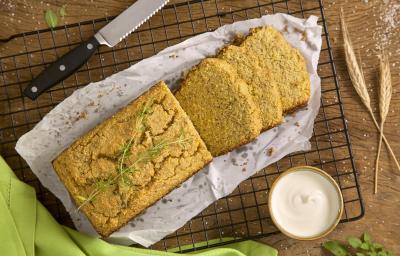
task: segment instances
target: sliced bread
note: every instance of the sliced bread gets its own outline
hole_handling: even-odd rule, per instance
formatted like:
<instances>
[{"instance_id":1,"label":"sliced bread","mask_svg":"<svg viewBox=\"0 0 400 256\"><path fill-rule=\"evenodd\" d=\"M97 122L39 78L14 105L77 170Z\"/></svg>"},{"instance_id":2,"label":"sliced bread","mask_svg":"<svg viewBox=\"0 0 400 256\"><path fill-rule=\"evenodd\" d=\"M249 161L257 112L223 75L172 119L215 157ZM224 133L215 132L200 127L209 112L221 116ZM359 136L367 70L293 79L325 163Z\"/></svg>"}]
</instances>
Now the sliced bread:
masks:
<instances>
[{"instance_id":1,"label":"sliced bread","mask_svg":"<svg viewBox=\"0 0 400 256\"><path fill-rule=\"evenodd\" d=\"M256 56L247 54L246 49L233 45L229 45L221 50L218 57L226 61L234 67L239 75L248 85L249 91L252 96L257 106L260 110L262 122L262 129L263 131L271 128L281 123L283 118L282 105L279 91L274 80L271 79L268 70L261 68L259 63L260 59Z\"/></svg>"},{"instance_id":2,"label":"sliced bread","mask_svg":"<svg viewBox=\"0 0 400 256\"><path fill-rule=\"evenodd\" d=\"M213 156L219 156L253 140L258 136L262 128L260 112L248 90L248 86L237 74L235 68L223 60L215 58L208 58L203 60L189 72L175 95L182 107L188 115Z\"/></svg>"},{"instance_id":3,"label":"sliced bread","mask_svg":"<svg viewBox=\"0 0 400 256\"><path fill-rule=\"evenodd\" d=\"M261 68L268 70L271 80L277 84L281 97L283 112L286 113L293 111L307 104L310 94L310 80L305 60L299 51L288 43L280 32L272 27L260 27L251 30L249 35L239 44L246 56L256 57Z\"/></svg>"}]
</instances>

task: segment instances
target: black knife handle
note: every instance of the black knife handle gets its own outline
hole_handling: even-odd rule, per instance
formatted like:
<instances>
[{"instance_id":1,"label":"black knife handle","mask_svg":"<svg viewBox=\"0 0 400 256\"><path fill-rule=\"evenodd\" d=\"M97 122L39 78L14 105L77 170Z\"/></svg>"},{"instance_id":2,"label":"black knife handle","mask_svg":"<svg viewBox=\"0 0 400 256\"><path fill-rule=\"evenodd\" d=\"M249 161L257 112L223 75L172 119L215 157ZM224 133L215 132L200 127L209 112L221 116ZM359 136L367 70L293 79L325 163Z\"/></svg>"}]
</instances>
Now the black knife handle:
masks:
<instances>
[{"instance_id":1,"label":"black knife handle","mask_svg":"<svg viewBox=\"0 0 400 256\"><path fill-rule=\"evenodd\" d=\"M33 100L37 98L41 93L63 80L72 74L82 66L86 62L99 46L99 43L95 37L93 37L64 55L59 59L53 63L38 75L24 90L24 95Z\"/></svg>"}]
</instances>

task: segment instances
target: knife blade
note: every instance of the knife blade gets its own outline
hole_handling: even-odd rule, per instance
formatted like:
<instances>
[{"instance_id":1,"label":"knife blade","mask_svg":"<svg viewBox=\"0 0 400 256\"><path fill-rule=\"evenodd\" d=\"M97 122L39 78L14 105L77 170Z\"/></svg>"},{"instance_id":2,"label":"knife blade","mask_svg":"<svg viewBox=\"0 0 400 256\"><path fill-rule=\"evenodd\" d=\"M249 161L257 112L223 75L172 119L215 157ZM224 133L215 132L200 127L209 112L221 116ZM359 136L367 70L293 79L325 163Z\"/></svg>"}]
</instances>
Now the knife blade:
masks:
<instances>
[{"instance_id":1,"label":"knife blade","mask_svg":"<svg viewBox=\"0 0 400 256\"><path fill-rule=\"evenodd\" d=\"M105 45L109 47L113 47L134 31L168 3L170 0L138 0L127 9L100 30L92 37L57 60L38 75L24 90L24 95L33 100L35 100L40 94L66 78L72 74L82 66L87 61L100 45Z\"/></svg>"}]
</instances>

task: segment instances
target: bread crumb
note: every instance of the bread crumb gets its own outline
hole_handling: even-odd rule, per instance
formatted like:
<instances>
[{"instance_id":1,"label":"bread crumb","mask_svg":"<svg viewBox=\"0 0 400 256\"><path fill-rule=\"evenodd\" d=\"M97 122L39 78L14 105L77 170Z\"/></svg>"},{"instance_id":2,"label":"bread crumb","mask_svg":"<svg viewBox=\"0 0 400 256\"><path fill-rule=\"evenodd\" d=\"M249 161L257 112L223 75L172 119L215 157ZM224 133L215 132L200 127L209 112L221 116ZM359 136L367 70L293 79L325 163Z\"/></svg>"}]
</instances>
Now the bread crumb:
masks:
<instances>
[{"instance_id":1,"label":"bread crumb","mask_svg":"<svg viewBox=\"0 0 400 256\"><path fill-rule=\"evenodd\" d=\"M274 152L274 148L272 147L268 149L267 152L267 156L271 156Z\"/></svg>"}]
</instances>

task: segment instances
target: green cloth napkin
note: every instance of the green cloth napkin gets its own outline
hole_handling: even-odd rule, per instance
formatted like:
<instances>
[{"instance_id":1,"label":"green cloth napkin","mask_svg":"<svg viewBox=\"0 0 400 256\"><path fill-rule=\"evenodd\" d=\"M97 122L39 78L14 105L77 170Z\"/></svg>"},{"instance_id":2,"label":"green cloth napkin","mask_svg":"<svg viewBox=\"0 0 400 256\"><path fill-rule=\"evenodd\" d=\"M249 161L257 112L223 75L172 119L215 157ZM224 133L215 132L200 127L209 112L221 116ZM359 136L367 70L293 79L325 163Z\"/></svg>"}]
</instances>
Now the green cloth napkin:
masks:
<instances>
[{"instance_id":1,"label":"green cloth napkin","mask_svg":"<svg viewBox=\"0 0 400 256\"><path fill-rule=\"evenodd\" d=\"M88 236L71 229L58 224L41 203L36 200L36 194L33 188L19 180L0 155L0 255L15 256L109 256L146 256L150 255L157 256L161 255L166 256L179 255L175 253L128 247L110 244L100 239ZM269 246L252 241L245 241L211 249L190 253L200 256L277 256L277 251Z\"/></svg>"}]
</instances>

